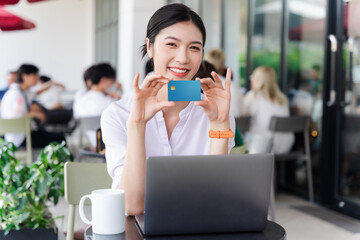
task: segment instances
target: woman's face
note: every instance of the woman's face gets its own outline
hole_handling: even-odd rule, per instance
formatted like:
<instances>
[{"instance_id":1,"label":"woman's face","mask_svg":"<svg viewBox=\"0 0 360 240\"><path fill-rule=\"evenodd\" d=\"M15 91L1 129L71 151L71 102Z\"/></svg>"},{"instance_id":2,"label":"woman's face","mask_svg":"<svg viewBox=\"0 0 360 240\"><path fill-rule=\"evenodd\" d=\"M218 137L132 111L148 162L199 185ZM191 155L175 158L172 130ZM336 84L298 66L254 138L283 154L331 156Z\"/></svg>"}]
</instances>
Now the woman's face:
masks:
<instances>
[{"instance_id":1,"label":"woman's face","mask_svg":"<svg viewBox=\"0 0 360 240\"><path fill-rule=\"evenodd\" d=\"M252 74L250 80L251 78L251 90L255 91L257 87L258 79L257 79L255 74L254 73Z\"/></svg>"},{"instance_id":2,"label":"woman's face","mask_svg":"<svg viewBox=\"0 0 360 240\"><path fill-rule=\"evenodd\" d=\"M260 77L261 77L261 73L259 73L255 71L252 75L251 82L251 89L255 91L256 91L261 89L263 84L262 83Z\"/></svg>"},{"instance_id":3,"label":"woman's face","mask_svg":"<svg viewBox=\"0 0 360 240\"><path fill-rule=\"evenodd\" d=\"M198 70L202 60L203 54L203 47L202 34L198 28L190 21L188 22L179 22L161 30L155 38L153 45L149 43L148 39L146 39L147 43L147 49L149 57L154 59L154 72L157 74L161 74L169 78L187 80L193 79Z\"/></svg>"}]
</instances>

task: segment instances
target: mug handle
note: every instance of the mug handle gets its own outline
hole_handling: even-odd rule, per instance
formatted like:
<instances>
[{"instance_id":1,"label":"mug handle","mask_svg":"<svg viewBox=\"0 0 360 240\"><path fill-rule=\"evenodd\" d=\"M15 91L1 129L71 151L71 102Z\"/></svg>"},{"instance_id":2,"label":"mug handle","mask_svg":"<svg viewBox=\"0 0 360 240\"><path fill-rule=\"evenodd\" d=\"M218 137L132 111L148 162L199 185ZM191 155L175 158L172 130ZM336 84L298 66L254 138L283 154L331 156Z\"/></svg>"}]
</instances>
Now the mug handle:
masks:
<instances>
[{"instance_id":1,"label":"mug handle","mask_svg":"<svg viewBox=\"0 0 360 240\"><path fill-rule=\"evenodd\" d=\"M84 204L86 199L89 198L87 199L91 200L91 196L89 193L88 195L84 195L80 200L79 207L79 213L80 217L84 223L91 225L92 223L92 221L88 220L85 214L84 209Z\"/></svg>"}]
</instances>

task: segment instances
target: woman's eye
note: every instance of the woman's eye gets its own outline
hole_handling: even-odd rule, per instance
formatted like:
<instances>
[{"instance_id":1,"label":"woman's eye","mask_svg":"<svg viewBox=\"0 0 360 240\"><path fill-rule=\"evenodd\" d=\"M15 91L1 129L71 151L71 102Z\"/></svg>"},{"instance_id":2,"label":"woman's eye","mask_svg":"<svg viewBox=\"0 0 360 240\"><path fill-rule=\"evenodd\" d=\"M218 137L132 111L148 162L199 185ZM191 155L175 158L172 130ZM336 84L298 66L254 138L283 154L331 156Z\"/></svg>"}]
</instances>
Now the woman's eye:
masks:
<instances>
[{"instance_id":1,"label":"woman's eye","mask_svg":"<svg viewBox=\"0 0 360 240\"><path fill-rule=\"evenodd\" d=\"M176 47L176 44L174 43L167 43L166 45L174 47Z\"/></svg>"},{"instance_id":2,"label":"woman's eye","mask_svg":"<svg viewBox=\"0 0 360 240\"><path fill-rule=\"evenodd\" d=\"M196 46L191 46L190 49L200 51L200 48Z\"/></svg>"}]
</instances>

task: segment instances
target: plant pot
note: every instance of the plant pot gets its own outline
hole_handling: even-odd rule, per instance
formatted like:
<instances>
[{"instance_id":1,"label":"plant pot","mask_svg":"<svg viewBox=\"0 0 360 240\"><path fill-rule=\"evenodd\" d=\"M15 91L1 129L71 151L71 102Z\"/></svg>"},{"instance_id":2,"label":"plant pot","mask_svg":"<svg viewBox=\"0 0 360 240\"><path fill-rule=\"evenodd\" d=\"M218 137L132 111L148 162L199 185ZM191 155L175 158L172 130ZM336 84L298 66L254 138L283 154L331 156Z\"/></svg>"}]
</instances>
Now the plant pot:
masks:
<instances>
[{"instance_id":1,"label":"plant pot","mask_svg":"<svg viewBox=\"0 0 360 240\"><path fill-rule=\"evenodd\" d=\"M3 240L18 240L31 239L58 240L58 234L56 229L56 232L53 228L47 229L43 228L40 228L36 229L28 229L12 230L5 236L4 234L5 230L0 230L0 239Z\"/></svg>"}]
</instances>

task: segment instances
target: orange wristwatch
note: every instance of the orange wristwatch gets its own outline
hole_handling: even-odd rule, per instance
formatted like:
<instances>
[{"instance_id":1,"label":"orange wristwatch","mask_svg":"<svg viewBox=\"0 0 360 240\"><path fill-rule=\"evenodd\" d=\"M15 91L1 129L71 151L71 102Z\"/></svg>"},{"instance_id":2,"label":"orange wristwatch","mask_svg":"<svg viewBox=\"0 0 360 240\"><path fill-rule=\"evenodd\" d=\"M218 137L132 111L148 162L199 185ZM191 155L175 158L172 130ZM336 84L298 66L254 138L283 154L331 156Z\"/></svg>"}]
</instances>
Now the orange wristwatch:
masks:
<instances>
[{"instance_id":1,"label":"orange wristwatch","mask_svg":"<svg viewBox=\"0 0 360 240\"><path fill-rule=\"evenodd\" d=\"M234 137L234 133L233 133L230 128L228 131L216 131L210 130L209 133L209 137L212 138L232 138Z\"/></svg>"}]
</instances>

